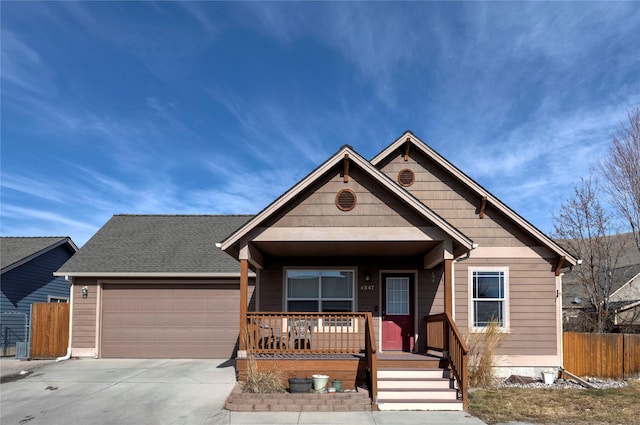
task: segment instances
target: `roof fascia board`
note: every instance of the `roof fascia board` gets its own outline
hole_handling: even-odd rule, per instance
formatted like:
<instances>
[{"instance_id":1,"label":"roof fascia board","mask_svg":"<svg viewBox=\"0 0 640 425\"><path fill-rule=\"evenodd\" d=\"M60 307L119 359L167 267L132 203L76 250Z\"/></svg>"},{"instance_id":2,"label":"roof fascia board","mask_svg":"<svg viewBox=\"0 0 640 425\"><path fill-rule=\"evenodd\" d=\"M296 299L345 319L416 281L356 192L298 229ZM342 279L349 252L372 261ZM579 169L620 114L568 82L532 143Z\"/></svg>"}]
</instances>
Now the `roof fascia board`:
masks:
<instances>
[{"instance_id":1,"label":"roof fascia board","mask_svg":"<svg viewBox=\"0 0 640 425\"><path fill-rule=\"evenodd\" d=\"M612 297L628 285L630 284L636 279L640 278L640 273L638 273L622 285L614 292L609 296L610 298Z\"/></svg>"},{"instance_id":2,"label":"roof fascia board","mask_svg":"<svg viewBox=\"0 0 640 425\"><path fill-rule=\"evenodd\" d=\"M145 277L156 278L240 278L240 273L205 272L197 273L192 273L170 272L165 273L159 272L54 272L53 275L60 277L92 277L123 278L130 277L141 278ZM249 271L249 277L256 277L256 273Z\"/></svg>"},{"instance_id":3,"label":"roof fascia board","mask_svg":"<svg viewBox=\"0 0 640 425\"><path fill-rule=\"evenodd\" d=\"M225 251L240 240L243 236L256 227L265 219L276 212L290 200L300 193L314 181L334 166L337 159L341 159L345 151L352 152L346 145L332 157L319 166L299 182L266 207L243 226L237 230L221 242L220 250Z\"/></svg>"},{"instance_id":4,"label":"roof fascia board","mask_svg":"<svg viewBox=\"0 0 640 425\"><path fill-rule=\"evenodd\" d=\"M1 270L1 274L7 272L21 266L34 259L54 249L67 243L68 243L75 253L79 250L77 247L69 237L63 237L58 241L28 256L12 264L7 266Z\"/></svg>"},{"instance_id":5,"label":"roof fascia board","mask_svg":"<svg viewBox=\"0 0 640 425\"><path fill-rule=\"evenodd\" d=\"M413 208L442 229L459 243L469 249L473 247L473 242L461 232L432 211L415 197L392 181L388 177L369 162L348 146L345 146L297 184L267 207L241 228L222 242L221 249L225 251L236 243L268 217L276 212L288 202L303 191L311 184L343 160L345 154L349 154L349 159L366 171L377 181L390 191L402 199Z\"/></svg>"},{"instance_id":6,"label":"roof fascia board","mask_svg":"<svg viewBox=\"0 0 640 425\"><path fill-rule=\"evenodd\" d=\"M459 180L477 193L480 198L486 197L488 202L495 208L518 224L557 254L561 256L565 256L565 261L574 267L578 263L577 259L562 248L547 236L518 214L507 206L476 182L417 137L412 132L408 131L371 160L371 164L376 166L393 152L406 142L407 137L411 140L412 145L418 149Z\"/></svg>"}]
</instances>

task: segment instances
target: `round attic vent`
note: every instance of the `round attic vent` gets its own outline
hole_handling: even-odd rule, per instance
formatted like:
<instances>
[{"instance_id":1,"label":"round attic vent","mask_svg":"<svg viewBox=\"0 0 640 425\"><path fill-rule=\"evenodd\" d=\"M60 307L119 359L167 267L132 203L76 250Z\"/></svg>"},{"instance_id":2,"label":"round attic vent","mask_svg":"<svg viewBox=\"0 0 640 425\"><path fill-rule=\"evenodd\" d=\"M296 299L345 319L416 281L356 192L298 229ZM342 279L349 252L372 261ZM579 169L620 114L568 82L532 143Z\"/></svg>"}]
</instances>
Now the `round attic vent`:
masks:
<instances>
[{"instance_id":1,"label":"round attic vent","mask_svg":"<svg viewBox=\"0 0 640 425\"><path fill-rule=\"evenodd\" d=\"M414 183L415 179L415 175L413 171L409 169L402 169L398 174L398 181L401 185L406 187L410 186Z\"/></svg>"},{"instance_id":2,"label":"round attic vent","mask_svg":"<svg viewBox=\"0 0 640 425\"><path fill-rule=\"evenodd\" d=\"M355 206L357 201L356 194L352 190L348 189L342 189L337 193L336 198L336 205L340 210L344 211L348 211L352 210Z\"/></svg>"}]
</instances>

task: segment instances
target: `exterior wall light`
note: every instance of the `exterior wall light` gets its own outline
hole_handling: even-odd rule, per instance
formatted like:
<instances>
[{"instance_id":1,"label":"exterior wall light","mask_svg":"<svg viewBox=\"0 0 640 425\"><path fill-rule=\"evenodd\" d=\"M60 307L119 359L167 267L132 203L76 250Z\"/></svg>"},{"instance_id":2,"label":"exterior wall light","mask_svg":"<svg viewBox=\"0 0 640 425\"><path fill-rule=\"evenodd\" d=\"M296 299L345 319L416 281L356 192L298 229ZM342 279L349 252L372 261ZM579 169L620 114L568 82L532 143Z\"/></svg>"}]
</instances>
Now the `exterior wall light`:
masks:
<instances>
[{"instance_id":1,"label":"exterior wall light","mask_svg":"<svg viewBox=\"0 0 640 425\"><path fill-rule=\"evenodd\" d=\"M83 298L87 298L88 296L88 288L89 287L86 286L82 287L81 292L82 292L82 296Z\"/></svg>"},{"instance_id":2,"label":"exterior wall light","mask_svg":"<svg viewBox=\"0 0 640 425\"><path fill-rule=\"evenodd\" d=\"M370 282L371 281L371 277L369 273L365 271L364 278L366 282Z\"/></svg>"}]
</instances>

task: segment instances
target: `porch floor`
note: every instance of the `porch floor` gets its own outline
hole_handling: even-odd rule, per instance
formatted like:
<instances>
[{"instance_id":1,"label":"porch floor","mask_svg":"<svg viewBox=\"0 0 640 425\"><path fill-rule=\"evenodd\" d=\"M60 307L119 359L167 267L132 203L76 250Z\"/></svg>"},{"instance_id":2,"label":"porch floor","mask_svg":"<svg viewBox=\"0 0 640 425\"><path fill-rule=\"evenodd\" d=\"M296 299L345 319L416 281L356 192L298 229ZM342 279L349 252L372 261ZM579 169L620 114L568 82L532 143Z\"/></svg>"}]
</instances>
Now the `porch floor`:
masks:
<instances>
[{"instance_id":1,"label":"porch floor","mask_svg":"<svg viewBox=\"0 0 640 425\"><path fill-rule=\"evenodd\" d=\"M259 353L253 355L256 359L283 360L357 360L364 359L365 357L364 353L356 354L323 353Z\"/></svg>"}]
</instances>

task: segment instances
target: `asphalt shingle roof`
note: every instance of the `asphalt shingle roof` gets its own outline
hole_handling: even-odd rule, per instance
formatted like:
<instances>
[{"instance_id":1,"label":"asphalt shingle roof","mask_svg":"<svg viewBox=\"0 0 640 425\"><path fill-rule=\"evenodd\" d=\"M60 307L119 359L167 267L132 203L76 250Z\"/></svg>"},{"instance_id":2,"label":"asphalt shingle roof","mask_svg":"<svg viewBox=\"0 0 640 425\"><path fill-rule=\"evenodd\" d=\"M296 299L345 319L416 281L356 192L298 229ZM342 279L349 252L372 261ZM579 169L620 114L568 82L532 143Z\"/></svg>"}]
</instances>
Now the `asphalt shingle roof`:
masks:
<instances>
[{"instance_id":1,"label":"asphalt shingle roof","mask_svg":"<svg viewBox=\"0 0 640 425\"><path fill-rule=\"evenodd\" d=\"M56 237L0 237L0 269L4 269L44 250L63 241L67 241L71 242L69 238L60 236Z\"/></svg>"},{"instance_id":2,"label":"asphalt shingle roof","mask_svg":"<svg viewBox=\"0 0 640 425\"><path fill-rule=\"evenodd\" d=\"M70 274L79 273L239 273L239 266L236 260L215 246L252 217L248 215L114 215L74 256L59 269L58 273Z\"/></svg>"}]
</instances>

